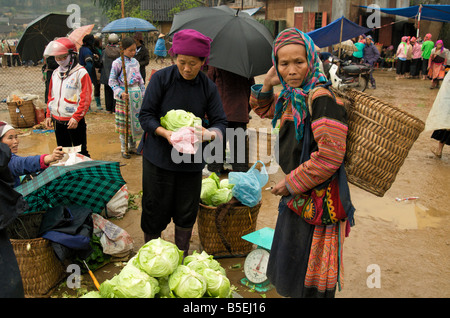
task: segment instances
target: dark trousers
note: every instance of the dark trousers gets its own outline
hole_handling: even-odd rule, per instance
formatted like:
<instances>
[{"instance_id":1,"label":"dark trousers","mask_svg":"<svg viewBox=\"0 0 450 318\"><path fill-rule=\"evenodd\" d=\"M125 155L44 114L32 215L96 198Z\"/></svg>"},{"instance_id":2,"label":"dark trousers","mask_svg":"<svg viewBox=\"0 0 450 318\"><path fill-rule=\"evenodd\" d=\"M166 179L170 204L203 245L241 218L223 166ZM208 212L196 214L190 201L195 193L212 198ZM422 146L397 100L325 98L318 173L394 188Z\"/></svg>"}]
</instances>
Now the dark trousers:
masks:
<instances>
[{"instance_id":1,"label":"dark trousers","mask_svg":"<svg viewBox=\"0 0 450 318\"><path fill-rule=\"evenodd\" d=\"M143 186L141 225L143 232L155 236L159 235L173 219L174 224L180 228L189 229L194 226L197 216L199 207L202 178L202 172L171 171L159 168L143 157L143 174L142 178Z\"/></svg>"},{"instance_id":2,"label":"dark trousers","mask_svg":"<svg viewBox=\"0 0 450 318\"><path fill-rule=\"evenodd\" d=\"M90 156L87 150L87 126L84 118L78 123L78 127L75 129L67 129L68 121L61 121L53 120L55 129L56 140L58 146L67 147L73 147L81 145L81 154L85 156L90 157Z\"/></svg>"},{"instance_id":3,"label":"dark trousers","mask_svg":"<svg viewBox=\"0 0 450 318\"><path fill-rule=\"evenodd\" d=\"M104 85L105 106L106 111L115 112L115 101L113 92L112 88L108 85Z\"/></svg>"},{"instance_id":4,"label":"dark trousers","mask_svg":"<svg viewBox=\"0 0 450 318\"><path fill-rule=\"evenodd\" d=\"M417 59L412 59L410 68L410 72L411 76L418 76L420 75L421 67L422 60L419 58Z\"/></svg>"},{"instance_id":5,"label":"dark trousers","mask_svg":"<svg viewBox=\"0 0 450 318\"><path fill-rule=\"evenodd\" d=\"M427 76L428 74L428 67L429 59L423 59L422 62L422 76Z\"/></svg>"},{"instance_id":6,"label":"dark trousers","mask_svg":"<svg viewBox=\"0 0 450 318\"><path fill-rule=\"evenodd\" d=\"M404 75L406 71L407 65L407 60L403 61L399 59L397 61L397 65L396 74L400 75Z\"/></svg>"}]
</instances>

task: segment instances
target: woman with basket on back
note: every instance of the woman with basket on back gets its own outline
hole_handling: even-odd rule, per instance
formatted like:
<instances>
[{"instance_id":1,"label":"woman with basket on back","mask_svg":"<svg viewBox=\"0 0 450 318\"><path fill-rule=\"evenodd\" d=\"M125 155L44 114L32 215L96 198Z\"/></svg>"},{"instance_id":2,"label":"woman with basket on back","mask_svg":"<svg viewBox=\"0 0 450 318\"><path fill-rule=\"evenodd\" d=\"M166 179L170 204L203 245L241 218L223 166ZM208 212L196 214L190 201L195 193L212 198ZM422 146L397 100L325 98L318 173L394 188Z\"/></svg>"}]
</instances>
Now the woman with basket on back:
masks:
<instances>
[{"instance_id":1,"label":"woman with basket on back","mask_svg":"<svg viewBox=\"0 0 450 318\"><path fill-rule=\"evenodd\" d=\"M271 118L274 127L280 119L279 148L278 162L286 176L273 187L272 194L281 196L278 217L268 265L267 276L280 295L288 297L334 297L337 285L341 286L343 276L342 265L342 244L353 222L354 208L351 203L343 162L346 150L347 122L347 113L341 101L325 88L316 88L328 82L319 69L319 57L309 36L298 29L293 28L282 31L274 41L273 58L273 66L268 72L262 85L253 85L250 103L253 109L261 118ZM283 89L279 95L274 94L273 87L281 83Z\"/></svg>"}]
</instances>

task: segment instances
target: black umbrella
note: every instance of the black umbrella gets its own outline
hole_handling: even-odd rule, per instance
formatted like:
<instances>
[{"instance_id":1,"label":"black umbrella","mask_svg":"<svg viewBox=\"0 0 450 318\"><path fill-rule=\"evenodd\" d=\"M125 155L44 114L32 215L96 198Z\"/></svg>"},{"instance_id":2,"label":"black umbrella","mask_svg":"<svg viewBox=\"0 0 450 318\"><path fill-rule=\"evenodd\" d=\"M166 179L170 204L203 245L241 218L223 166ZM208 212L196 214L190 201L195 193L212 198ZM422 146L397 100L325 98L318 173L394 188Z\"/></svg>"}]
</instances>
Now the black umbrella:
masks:
<instances>
[{"instance_id":1,"label":"black umbrella","mask_svg":"<svg viewBox=\"0 0 450 318\"><path fill-rule=\"evenodd\" d=\"M35 62L40 60L43 58L43 54L46 45L57 37L65 37L71 30L67 25L68 14L64 14L48 13L50 14L45 14L34 20L28 25L17 46L17 51L23 61L31 60Z\"/></svg>"},{"instance_id":2,"label":"black umbrella","mask_svg":"<svg viewBox=\"0 0 450 318\"><path fill-rule=\"evenodd\" d=\"M172 35L178 31L184 29L194 29L211 38L213 41L211 45L211 53L209 59L209 65L249 78L266 73L272 65L271 55L273 42L273 37L269 30L263 25L246 13L231 9L226 6L218 7L200 7L187 10L179 13L175 15L169 35Z\"/></svg>"}]
</instances>

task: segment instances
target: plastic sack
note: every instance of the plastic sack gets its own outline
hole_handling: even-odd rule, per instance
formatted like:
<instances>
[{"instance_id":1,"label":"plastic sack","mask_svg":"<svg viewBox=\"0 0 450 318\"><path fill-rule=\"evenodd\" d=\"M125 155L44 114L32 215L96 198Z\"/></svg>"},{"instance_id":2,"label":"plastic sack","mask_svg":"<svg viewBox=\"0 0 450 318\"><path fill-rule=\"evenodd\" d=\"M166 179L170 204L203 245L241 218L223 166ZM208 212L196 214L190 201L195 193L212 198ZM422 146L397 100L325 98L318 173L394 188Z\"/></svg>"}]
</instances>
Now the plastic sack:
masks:
<instances>
[{"instance_id":1,"label":"plastic sack","mask_svg":"<svg viewBox=\"0 0 450 318\"><path fill-rule=\"evenodd\" d=\"M113 197L106 205L105 216L109 218L109 217L122 218L125 214L127 212L128 208L129 193L127 185L126 184L122 186L122 187Z\"/></svg>"},{"instance_id":2,"label":"plastic sack","mask_svg":"<svg viewBox=\"0 0 450 318\"><path fill-rule=\"evenodd\" d=\"M107 220L98 214L93 213L92 215L94 227L94 234L100 238L100 242L102 246L103 253L106 254L118 257L122 257L127 256L132 252L133 248L133 240L131 236L124 230L118 226L111 222Z\"/></svg>"},{"instance_id":3,"label":"plastic sack","mask_svg":"<svg viewBox=\"0 0 450 318\"><path fill-rule=\"evenodd\" d=\"M233 196L238 200L244 205L251 207L255 206L261 201L262 197L262 188L267 184L268 180L268 174L265 167L264 163L258 160L247 172L229 172L229 183L234 185L232 192ZM260 170L256 169L256 165L259 163L263 165Z\"/></svg>"},{"instance_id":4,"label":"plastic sack","mask_svg":"<svg viewBox=\"0 0 450 318\"><path fill-rule=\"evenodd\" d=\"M445 129L450 129L450 71L445 77L433 104L433 105L428 115L425 126L425 131L431 131Z\"/></svg>"}]
</instances>

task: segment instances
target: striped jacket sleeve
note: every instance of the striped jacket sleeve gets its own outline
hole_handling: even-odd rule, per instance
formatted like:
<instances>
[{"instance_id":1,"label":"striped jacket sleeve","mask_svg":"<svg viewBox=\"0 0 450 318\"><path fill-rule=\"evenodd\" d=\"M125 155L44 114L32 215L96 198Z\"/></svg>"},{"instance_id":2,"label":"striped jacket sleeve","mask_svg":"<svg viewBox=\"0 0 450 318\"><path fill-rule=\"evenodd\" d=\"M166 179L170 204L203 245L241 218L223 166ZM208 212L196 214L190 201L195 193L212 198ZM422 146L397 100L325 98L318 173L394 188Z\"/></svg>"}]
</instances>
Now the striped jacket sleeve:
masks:
<instances>
[{"instance_id":1,"label":"striped jacket sleeve","mask_svg":"<svg viewBox=\"0 0 450 318\"><path fill-rule=\"evenodd\" d=\"M261 92L262 86L261 84L256 84L252 86L251 91L250 99L249 103L254 112L260 117L264 119L266 118L270 119L274 117L276 100L277 100L277 96L274 94L273 90L268 92Z\"/></svg>"},{"instance_id":2,"label":"striped jacket sleeve","mask_svg":"<svg viewBox=\"0 0 450 318\"><path fill-rule=\"evenodd\" d=\"M328 179L338 170L344 159L346 150L346 138L348 129L345 108L337 103L327 89L320 89L314 95L312 101L312 129L313 135L318 147L317 151L311 153L310 159L299 166L286 176L286 186L290 193L295 195L306 192L324 182Z\"/></svg>"}]
</instances>

